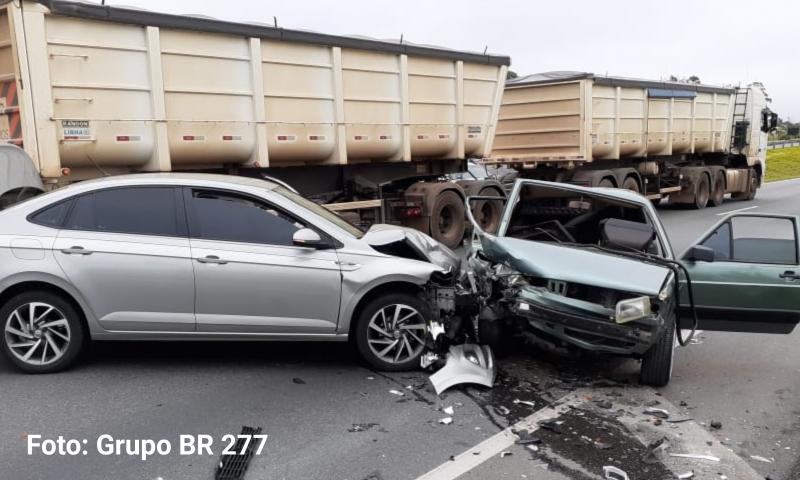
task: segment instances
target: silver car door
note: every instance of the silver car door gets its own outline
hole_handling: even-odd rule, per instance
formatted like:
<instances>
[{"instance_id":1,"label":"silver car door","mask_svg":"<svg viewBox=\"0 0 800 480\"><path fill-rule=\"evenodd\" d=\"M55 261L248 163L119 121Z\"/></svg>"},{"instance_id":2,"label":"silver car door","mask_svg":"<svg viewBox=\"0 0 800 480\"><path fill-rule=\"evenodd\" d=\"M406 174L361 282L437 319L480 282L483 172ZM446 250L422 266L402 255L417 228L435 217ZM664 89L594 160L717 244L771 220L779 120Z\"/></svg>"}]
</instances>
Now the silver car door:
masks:
<instances>
[{"instance_id":1,"label":"silver car door","mask_svg":"<svg viewBox=\"0 0 800 480\"><path fill-rule=\"evenodd\" d=\"M337 323L341 291L341 275L335 250L295 246L292 242L294 232L306 226L304 222L261 199L232 192L187 187L185 192L196 286L196 318L199 331L218 332L291 334L334 334Z\"/></svg>"},{"instance_id":2,"label":"silver car door","mask_svg":"<svg viewBox=\"0 0 800 480\"><path fill-rule=\"evenodd\" d=\"M66 275L87 302L103 328L116 331L195 331L194 308L194 279L180 191L176 187L129 187L100 190L77 197L54 245L54 255Z\"/></svg>"}]
</instances>

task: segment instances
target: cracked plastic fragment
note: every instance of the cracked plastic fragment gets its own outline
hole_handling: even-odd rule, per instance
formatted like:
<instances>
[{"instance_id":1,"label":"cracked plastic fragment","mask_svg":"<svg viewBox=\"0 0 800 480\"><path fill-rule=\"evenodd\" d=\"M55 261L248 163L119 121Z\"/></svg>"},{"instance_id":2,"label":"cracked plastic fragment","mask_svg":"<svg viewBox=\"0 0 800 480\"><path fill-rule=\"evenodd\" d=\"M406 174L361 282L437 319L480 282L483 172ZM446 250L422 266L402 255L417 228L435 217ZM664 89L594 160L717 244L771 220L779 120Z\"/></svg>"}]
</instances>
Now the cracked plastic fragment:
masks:
<instances>
[{"instance_id":1,"label":"cracked plastic fragment","mask_svg":"<svg viewBox=\"0 0 800 480\"><path fill-rule=\"evenodd\" d=\"M431 383L437 395L455 385L468 383L481 385L492 388L495 376L494 359L490 348L486 345L464 344L450 347L447 356L445 366L429 377Z\"/></svg>"},{"instance_id":2,"label":"cracked plastic fragment","mask_svg":"<svg viewBox=\"0 0 800 480\"><path fill-rule=\"evenodd\" d=\"M629 480L627 473L619 468L614 466L604 466L603 468L604 478L607 480Z\"/></svg>"}]
</instances>

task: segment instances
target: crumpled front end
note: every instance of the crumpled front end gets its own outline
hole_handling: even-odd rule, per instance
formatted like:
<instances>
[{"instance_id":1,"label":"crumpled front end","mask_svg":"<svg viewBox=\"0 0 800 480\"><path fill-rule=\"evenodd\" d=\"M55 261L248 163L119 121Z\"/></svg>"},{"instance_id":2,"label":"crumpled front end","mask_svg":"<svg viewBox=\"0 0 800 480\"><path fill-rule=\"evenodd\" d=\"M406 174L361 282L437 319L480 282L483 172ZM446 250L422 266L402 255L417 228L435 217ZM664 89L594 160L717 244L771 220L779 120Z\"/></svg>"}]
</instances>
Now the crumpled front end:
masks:
<instances>
[{"instance_id":1,"label":"crumpled front end","mask_svg":"<svg viewBox=\"0 0 800 480\"><path fill-rule=\"evenodd\" d=\"M579 248L523 241L486 235L470 257L468 271L475 277L472 281L481 299L481 342L503 335L520 334L537 346L562 352L572 347L597 352L637 356L646 352L661 335L674 310L673 275L669 268L621 256Z\"/></svg>"}]
</instances>

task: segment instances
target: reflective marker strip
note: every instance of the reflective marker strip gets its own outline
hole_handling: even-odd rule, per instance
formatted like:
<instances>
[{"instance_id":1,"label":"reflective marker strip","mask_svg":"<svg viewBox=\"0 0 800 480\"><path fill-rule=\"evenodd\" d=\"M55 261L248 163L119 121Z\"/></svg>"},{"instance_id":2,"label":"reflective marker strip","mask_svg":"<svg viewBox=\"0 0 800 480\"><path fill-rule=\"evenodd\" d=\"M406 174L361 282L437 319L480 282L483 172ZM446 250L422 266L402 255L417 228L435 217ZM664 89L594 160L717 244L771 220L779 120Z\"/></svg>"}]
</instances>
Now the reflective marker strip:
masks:
<instances>
[{"instance_id":1,"label":"reflective marker strip","mask_svg":"<svg viewBox=\"0 0 800 480\"><path fill-rule=\"evenodd\" d=\"M369 136L363 135L355 135L354 138L354 140L359 141L365 141L369 140Z\"/></svg>"},{"instance_id":2,"label":"reflective marker strip","mask_svg":"<svg viewBox=\"0 0 800 480\"><path fill-rule=\"evenodd\" d=\"M322 135L309 135L308 138L309 141L324 141L326 138L326 136Z\"/></svg>"},{"instance_id":3,"label":"reflective marker strip","mask_svg":"<svg viewBox=\"0 0 800 480\"><path fill-rule=\"evenodd\" d=\"M390 135L380 135L379 138L381 140L391 140L392 138L392 136Z\"/></svg>"},{"instance_id":4,"label":"reflective marker strip","mask_svg":"<svg viewBox=\"0 0 800 480\"><path fill-rule=\"evenodd\" d=\"M137 142L141 141L142 137L138 135L117 135L116 137L116 141L119 142Z\"/></svg>"},{"instance_id":5,"label":"reflective marker strip","mask_svg":"<svg viewBox=\"0 0 800 480\"><path fill-rule=\"evenodd\" d=\"M242 136L238 135L223 135L222 138L223 141L238 141L242 140Z\"/></svg>"},{"instance_id":6,"label":"reflective marker strip","mask_svg":"<svg viewBox=\"0 0 800 480\"><path fill-rule=\"evenodd\" d=\"M295 135L277 135L276 137L277 141L282 142L293 142L297 139Z\"/></svg>"},{"instance_id":7,"label":"reflective marker strip","mask_svg":"<svg viewBox=\"0 0 800 480\"><path fill-rule=\"evenodd\" d=\"M438 137L440 139L447 139L451 136L448 134L439 134Z\"/></svg>"},{"instance_id":8,"label":"reflective marker strip","mask_svg":"<svg viewBox=\"0 0 800 480\"><path fill-rule=\"evenodd\" d=\"M182 138L185 141L205 141L205 136L201 135L183 135Z\"/></svg>"}]
</instances>

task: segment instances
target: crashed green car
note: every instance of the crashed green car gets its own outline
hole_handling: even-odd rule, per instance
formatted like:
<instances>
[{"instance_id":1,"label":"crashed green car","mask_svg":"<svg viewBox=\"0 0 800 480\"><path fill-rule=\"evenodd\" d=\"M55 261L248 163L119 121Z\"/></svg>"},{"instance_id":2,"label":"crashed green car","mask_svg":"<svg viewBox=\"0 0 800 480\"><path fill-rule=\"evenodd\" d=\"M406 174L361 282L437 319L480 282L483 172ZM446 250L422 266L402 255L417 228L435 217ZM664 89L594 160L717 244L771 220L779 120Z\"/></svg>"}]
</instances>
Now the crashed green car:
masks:
<instances>
[{"instance_id":1,"label":"crashed green car","mask_svg":"<svg viewBox=\"0 0 800 480\"><path fill-rule=\"evenodd\" d=\"M560 351L574 348L640 358L642 383L663 387L671 378L675 342L688 343L681 330L713 330L768 333L790 333L800 320L800 271L798 264L798 218L790 216L737 213L724 218L677 259L652 203L640 194L618 189L591 188L533 180L518 180L507 199L496 197L471 197L468 202L506 201L498 232L484 232L470 212L470 219L475 231L468 259L470 282L480 300L479 333L481 341L497 348L510 335L521 335L540 347Z\"/></svg>"}]
</instances>

